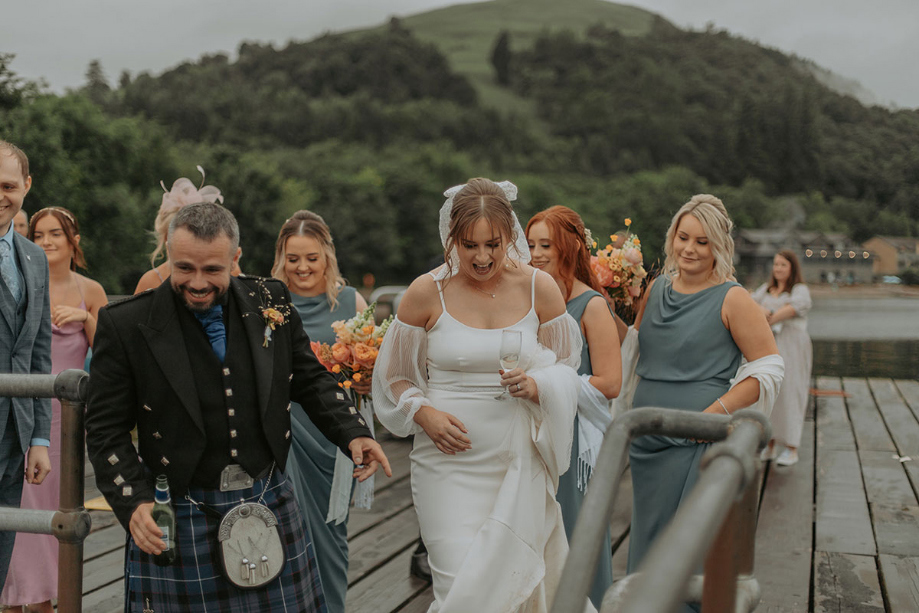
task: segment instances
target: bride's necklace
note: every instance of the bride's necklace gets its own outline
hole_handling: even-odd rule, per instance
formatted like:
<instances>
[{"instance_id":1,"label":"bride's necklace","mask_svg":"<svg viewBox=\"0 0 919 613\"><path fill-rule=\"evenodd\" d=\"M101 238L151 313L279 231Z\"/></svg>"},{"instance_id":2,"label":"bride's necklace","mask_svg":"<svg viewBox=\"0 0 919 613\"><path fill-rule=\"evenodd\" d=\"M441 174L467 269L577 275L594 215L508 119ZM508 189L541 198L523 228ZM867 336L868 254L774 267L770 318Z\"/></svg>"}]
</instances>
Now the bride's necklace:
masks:
<instances>
[{"instance_id":1,"label":"bride's necklace","mask_svg":"<svg viewBox=\"0 0 919 613\"><path fill-rule=\"evenodd\" d=\"M472 288L479 292L491 297L492 299L496 299L496 294L501 282L500 280L497 281L492 292L488 291L478 286L475 282L470 279L469 281Z\"/></svg>"}]
</instances>

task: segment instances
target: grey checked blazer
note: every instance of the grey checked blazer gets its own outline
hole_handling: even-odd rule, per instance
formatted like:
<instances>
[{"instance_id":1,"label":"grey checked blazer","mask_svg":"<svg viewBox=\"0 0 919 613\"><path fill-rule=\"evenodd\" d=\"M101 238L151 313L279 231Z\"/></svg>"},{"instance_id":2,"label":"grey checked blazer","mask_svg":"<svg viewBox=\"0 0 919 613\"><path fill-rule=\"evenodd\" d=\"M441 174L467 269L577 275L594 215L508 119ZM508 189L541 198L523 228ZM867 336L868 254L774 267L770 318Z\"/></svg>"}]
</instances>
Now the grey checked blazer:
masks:
<instances>
[{"instance_id":1,"label":"grey checked blazer","mask_svg":"<svg viewBox=\"0 0 919 613\"><path fill-rule=\"evenodd\" d=\"M49 271L46 257L42 249L17 233L11 227L15 244L18 266L24 281L24 294L25 316L20 322L8 291L0 291L0 373L51 374L51 333L49 287ZM7 427L10 409L14 412L20 449L0 449L0 453L3 457L26 452L33 438L51 439L51 399L0 397L0 433Z\"/></svg>"}]
</instances>

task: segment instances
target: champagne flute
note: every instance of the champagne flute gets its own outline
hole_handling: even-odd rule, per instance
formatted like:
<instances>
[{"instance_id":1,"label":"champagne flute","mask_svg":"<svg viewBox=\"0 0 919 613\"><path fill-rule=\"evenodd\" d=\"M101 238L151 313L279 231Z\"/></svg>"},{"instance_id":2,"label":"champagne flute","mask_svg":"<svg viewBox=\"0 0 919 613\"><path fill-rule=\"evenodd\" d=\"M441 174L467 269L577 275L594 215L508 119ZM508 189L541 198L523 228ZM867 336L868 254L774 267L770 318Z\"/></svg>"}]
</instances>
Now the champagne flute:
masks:
<instances>
[{"instance_id":1,"label":"champagne flute","mask_svg":"<svg viewBox=\"0 0 919 613\"><path fill-rule=\"evenodd\" d=\"M518 366L522 342L522 332L518 330L503 330L499 355L499 360L502 368L506 372L512 370ZM503 399L509 396L507 386L495 399Z\"/></svg>"}]
</instances>

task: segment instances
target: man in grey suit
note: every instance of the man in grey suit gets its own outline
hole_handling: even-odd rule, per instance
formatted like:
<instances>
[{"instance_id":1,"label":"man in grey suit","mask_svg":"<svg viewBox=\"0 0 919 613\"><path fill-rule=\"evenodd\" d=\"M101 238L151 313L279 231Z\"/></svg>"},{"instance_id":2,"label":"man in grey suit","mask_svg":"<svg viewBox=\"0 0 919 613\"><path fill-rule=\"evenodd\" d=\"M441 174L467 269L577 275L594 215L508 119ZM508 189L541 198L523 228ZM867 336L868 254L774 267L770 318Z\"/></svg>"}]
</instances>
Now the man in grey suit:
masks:
<instances>
[{"instance_id":1,"label":"man in grey suit","mask_svg":"<svg viewBox=\"0 0 919 613\"><path fill-rule=\"evenodd\" d=\"M17 233L13 226L13 219L20 210L25 196L31 187L27 157L20 149L0 139L0 373L51 373L51 333L48 264L43 250ZM51 435L51 399L0 397L0 506L20 506L24 475L29 484L41 484L51 469L48 451ZM5 582L15 538L14 532L0 532L0 586Z\"/></svg>"}]
</instances>

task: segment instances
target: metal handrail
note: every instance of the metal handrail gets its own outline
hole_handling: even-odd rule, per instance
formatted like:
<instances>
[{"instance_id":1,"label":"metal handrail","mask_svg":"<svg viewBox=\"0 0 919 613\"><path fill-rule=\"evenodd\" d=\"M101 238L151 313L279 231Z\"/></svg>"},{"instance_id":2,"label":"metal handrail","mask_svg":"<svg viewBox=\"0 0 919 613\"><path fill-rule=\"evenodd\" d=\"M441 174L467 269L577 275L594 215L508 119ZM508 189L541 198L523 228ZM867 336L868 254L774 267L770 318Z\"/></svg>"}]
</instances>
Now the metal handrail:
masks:
<instances>
[{"instance_id":1,"label":"metal handrail","mask_svg":"<svg viewBox=\"0 0 919 613\"><path fill-rule=\"evenodd\" d=\"M85 446L84 413L89 376L85 371L70 369L55 375L0 374L0 396L12 397L57 398L61 401L61 454L60 507L58 511L47 511L12 508L0 508L0 530L54 535L59 541L58 608L59 613L79 613L82 607L83 543L91 528L90 516L83 506L84 486Z\"/></svg>"},{"instance_id":2,"label":"metal handrail","mask_svg":"<svg viewBox=\"0 0 919 613\"><path fill-rule=\"evenodd\" d=\"M677 515L647 555L638 573L617 582L603 603L612 605L623 601L623 611L669 611L686 597L688 588L697 593L705 591L700 580L691 580L692 571L698 566L732 507L731 503L755 481L757 462L755 451L766 443L771 435L768 419L758 411L748 409L735 412L732 416L695 413L662 408L641 408L624 413L614 420L607 431L571 541L570 553L551 609L551 613L571 613L583 610L603 541L601 536L605 531L627 458L629 445L634 437L650 434L717 441L730 437L729 441L713 445L703 457L699 480ZM751 554L749 572L753 573Z\"/></svg>"}]
</instances>

